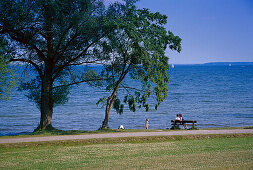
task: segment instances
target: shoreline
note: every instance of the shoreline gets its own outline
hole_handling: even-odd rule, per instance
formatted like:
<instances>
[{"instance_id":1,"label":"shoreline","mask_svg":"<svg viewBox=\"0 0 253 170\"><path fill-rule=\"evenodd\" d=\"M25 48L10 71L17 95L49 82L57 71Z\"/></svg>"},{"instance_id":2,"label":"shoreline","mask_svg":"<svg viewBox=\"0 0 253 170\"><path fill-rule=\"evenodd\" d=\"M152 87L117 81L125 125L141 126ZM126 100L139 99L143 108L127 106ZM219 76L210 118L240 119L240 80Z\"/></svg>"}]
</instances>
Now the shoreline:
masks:
<instances>
[{"instance_id":1,"label":"shoreline","mask_svg":"<svg viewBox=\"0 0 253 170\"><path fill-rule=\"evenodd\" d=\"M0 139L3 138L8 138L27 137L38 137L43 136L62 135L76 135L95 134L114 133L118 133L137 132L151 132L170 131L178 131L187 130L185 129L173 129L173 130L169 128L165 129L112 129L94 130L89 131L83 130L64 130L56 129L54 128L53 130L49 130L36 132L27 132L15 133L12 135L0 135ZM243 126L239 127L230 127L212 128L208 128L194 129L197 130L221 130L240 129L253 129L253 126Z\"/></svg>"}]
</instances>

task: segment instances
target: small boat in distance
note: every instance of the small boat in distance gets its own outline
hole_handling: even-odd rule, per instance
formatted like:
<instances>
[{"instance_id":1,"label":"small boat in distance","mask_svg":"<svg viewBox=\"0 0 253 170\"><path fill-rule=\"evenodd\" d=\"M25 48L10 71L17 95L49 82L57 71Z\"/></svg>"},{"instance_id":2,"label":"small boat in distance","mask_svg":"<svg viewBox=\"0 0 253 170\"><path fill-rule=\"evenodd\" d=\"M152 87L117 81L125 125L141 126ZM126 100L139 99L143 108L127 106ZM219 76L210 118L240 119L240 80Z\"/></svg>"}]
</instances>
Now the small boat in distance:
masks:
<instances>
[{"instance_id":1,"label":"small boat in distance","mask_svg":"<svg viewBox=\"0 0 253 170\"><path fill-rule=\"evenodd\" d=\"M172 63L171 68L174 68L174 64L173 65Z\"/></svg>"},{"instance_id":2,"label":"small boat in distance","mask_svg":"<svg viewBox=\"0 0 253 170\"><path fill-rule=\"evenodd\" d=\"M232 66L232 64L229 64L229 66Z\"/></svg>"}]
</instances>

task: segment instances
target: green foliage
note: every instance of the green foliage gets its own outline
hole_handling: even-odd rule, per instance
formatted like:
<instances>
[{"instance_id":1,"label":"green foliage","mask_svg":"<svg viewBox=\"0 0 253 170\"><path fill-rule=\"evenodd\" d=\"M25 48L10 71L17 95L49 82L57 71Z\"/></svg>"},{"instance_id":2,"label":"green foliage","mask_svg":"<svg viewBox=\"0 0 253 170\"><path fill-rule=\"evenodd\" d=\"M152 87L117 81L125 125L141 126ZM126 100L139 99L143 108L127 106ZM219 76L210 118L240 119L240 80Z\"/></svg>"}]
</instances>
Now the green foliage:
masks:
<instances>
[{"instance_id":1,"label":"green foliage","mask_svg":"<svg viewBox=\"0 0 253 170\"><path fill-rule=\"evenodd\" d=\"M76 80L77 76L76 78L70 76L68 71L66 71L60 75L56 80L55 83L57 88L53 88L52 91L52 95L54 106L61 105L65 104L68 100L68 95L72 86L67 85L69 84L73 81L71 80ZM23 78L19 85L18 90L21 91L27 91L26 96L29 100L34 101L39 109L41 109L41 80L39 76L35 76L37 77L33 79L26 78L28 77L23 77Z\"/></svg>"},{"instance_id":2,"label":"green foliage","mask_svg":"<svg viewBox=\"0 0 253 170\"><path fill-rule=\"evenodd\" d=\"M40 110L41 104L41 95L40 97L41 84L40 79L36 78L38 79L33 79L28 82L22 82L22 80L19 86L18 89L20 91L24 90L29 92L28 93L27 95L26 93L26 98L27 96L29 100L34 101L37 105L37 106Z\"/></svg>"},{"instance_id":3,"label":"green foliage","mask_svg":"<svg viewBox=\"0 0 253 170\"><path fill-rule=\"evenodd\" d=\"M167 95L169 79L168 70L169 69L168 58L165 54L165 51L168 46L172 50L181 51L181 38L166 30L165 26L167 22L167 16L159 13L158 12L154 13L147 9L137 9L133 1L125 1L126 5L124 6L120 4L115 4L113 9L117 11L115 12L121 14L117 21L117 28L113 34L109 34L103 44L103 53L107 58L111 58L111 62L104 65L104 69L100 76L106 76L108 78L105 84L107 91L111 91L113 95L119 93L119 89L125 90L124 103L128 104L130 110L135 112L137 108L144 107L148 112L149 108L149 104L147 102L147 98L154 94L156 99L155 110L166 99ZM130 87L125 80L126 77L141 84L141 88ZM122 113L120 109L122 104L120 97L118 95L116 101L115 99L114 107L118 113Z\"/></svg>"},{"instance_id":4,"label":"green foliage","mask_svg":"<svg viewBox=\"0 0 253 170\"><path fill-rule=\"evenodd\" d=\"M99 105L100 104L104 106L105 104L106 106L107 98L109 96L105 96L107 97L100 98L96 104Z\"/></svg>"},{"instance_id":5,"label":"green foliage","mask_svg":"<svg viewBox=\"0 0 253 170\"><path fill-rule=\"evenodd\" d=\"M10 92L11 94L11 89L15 86L16 82L16 77L14 73L14 70L8 65L8 61L2 56L0 54L0 100L8 100L9 98Z\"/></svg>"},{"instance_id":6,"label":"green foliage","mask_svg":"<svg viewBox=\"0 0 253 170\"><path fill-rule=\"evenodd\" d=\"M117 98L114 102L113 107L116 111L117 113L122 114L123 113L124 105L122 104L121 103L120 99Z\"/></svg>"},{"instance_id":7,"label":"green foliage","mask_svg":"<svg viewBox=\"0 0 253 170\"><path fill-rule=\"evenodd\" d=\"M149 104L147 102L147 96L145 96L145 94L141 96L141 93L139 92L135 92L135 95L126 95L124 98L124 103L128 104L130 111L131 111L135 112L137 108L137 104L138 106L138 108L144 107L147 110L145 111L149 111Z\"/></svg>"},{"instance_id":8,"label":"green foliage","mask_svg":"<svg viewBox=\"0 0 253 170\"><path fill-rule=\"evenodd\" d=\"M0 100L8 100L11 92L11 89L15 86L17 79L13 69L12 68L9 64L9 56L5 55L6 51L7 51L6 47L6 43L3 39L1 35L0 37Z\"/></svg>"},{"instance_id":9,"label":"green foliage","mask_svg":"<svg viewBox=\"0 0 253 170\"><path fill-rule=\"evenodd\" d=\"M85 81L88 85L97 87L101 87L102 86L102 82L103 78L100 77L97 71L93 70L90 68L85 68L80 78L79 76L78 79L81 83L81 81ZM75 81L77 81L76 79Z\"/></svg>"},{"instance_id":10,"label":"green foliage","mask_svg":"<svg viewBox=\"0 0 253 170\"><path fill-rule=\"evenodd\" d=\"M43 107L52 107L51 100L47 100L48 98L53 99L53 106L60 104L64 104L67 100L67 95L69 94L70 86L85 82L90 85L101 86L101 79L96 72L89 70L79 70L75 72L72 66L95 63L111 59L101 53L102 45L106 53L106 46L103 39L116 28L117 13L113 12L115 7L111 5L109 10L105 7L102 0L78 0L74 1L62 0L38 0L30 1L22 0L16 1L0 0L0 32L1 40L7 43L6 48L8 49L4 52L4 56L11 56L10 59L11 62L25 63L27 67L32 68L30 77L23 81L19 90L26 90L28 99L32 100L39 106L44 102ZM45 93L42 95L43 89ZM42 96L46 96L44 100Z\"/></svg>"},{"instance_id":11,"label":"green foliage","mask_svg":"<svg viewBox=\"0 0 253 170\"><path fill-rule=\"evenodd\" d=\"M180 52L181 50L181 38L177 36L175 36L171 31L167 32L169 33L169 37L170 45L169 44L170 49L176 50L176 51Z\"/></svg>"}]
</instances>

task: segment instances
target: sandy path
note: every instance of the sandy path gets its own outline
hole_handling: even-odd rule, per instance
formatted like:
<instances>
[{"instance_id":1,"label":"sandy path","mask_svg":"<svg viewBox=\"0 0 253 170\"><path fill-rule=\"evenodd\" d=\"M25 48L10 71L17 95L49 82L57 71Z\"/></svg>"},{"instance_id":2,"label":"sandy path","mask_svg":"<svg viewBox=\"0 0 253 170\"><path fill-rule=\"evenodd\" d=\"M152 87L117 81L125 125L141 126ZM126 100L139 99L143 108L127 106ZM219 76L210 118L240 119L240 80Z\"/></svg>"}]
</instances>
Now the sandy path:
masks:
<instances>
[{"instance_id":1,"label":"sandy path","mask_svg":"<svg viewBox=\"0 0 253 170\"><path fill-rule=\"evenodd\" d=\"M253 129L234 129L230 130L199 130L171 131L151 132L141 132L121 133L116 133L98 134L78 135L66 135L58 136L38 137L18 138L0 139L0 143L13 143L32 142L48 141L67 140L78 140L87 139L106 138L129 137L144 136L161 136L180 135L186 135L205 134L227 134L246 133L253 133Z\"/></svg>"}]
</instances>

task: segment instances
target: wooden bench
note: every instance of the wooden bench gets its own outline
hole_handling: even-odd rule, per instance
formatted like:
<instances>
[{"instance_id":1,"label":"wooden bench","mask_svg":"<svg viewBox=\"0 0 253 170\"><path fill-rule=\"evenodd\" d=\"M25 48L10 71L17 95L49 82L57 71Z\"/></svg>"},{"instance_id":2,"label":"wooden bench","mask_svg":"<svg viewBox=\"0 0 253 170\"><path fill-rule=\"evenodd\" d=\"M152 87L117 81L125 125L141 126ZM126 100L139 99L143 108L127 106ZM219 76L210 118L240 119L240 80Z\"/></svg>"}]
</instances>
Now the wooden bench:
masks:
<instances>
[{"instance_id":1,"label":"wooden bench","mask_svg":"<svg viewBox=\"0 0 253 170\"><path fill-rule=\"evenodd\" d=\"M196 128L195 125L197 122L196 120L185 120L181 121L177 120L171 120L171 125L172 125L171 129L179 129L180 124L181 125L185 126L183 125L191 125L193 130L194 129Z\"/></svg>"}]
</instances>

